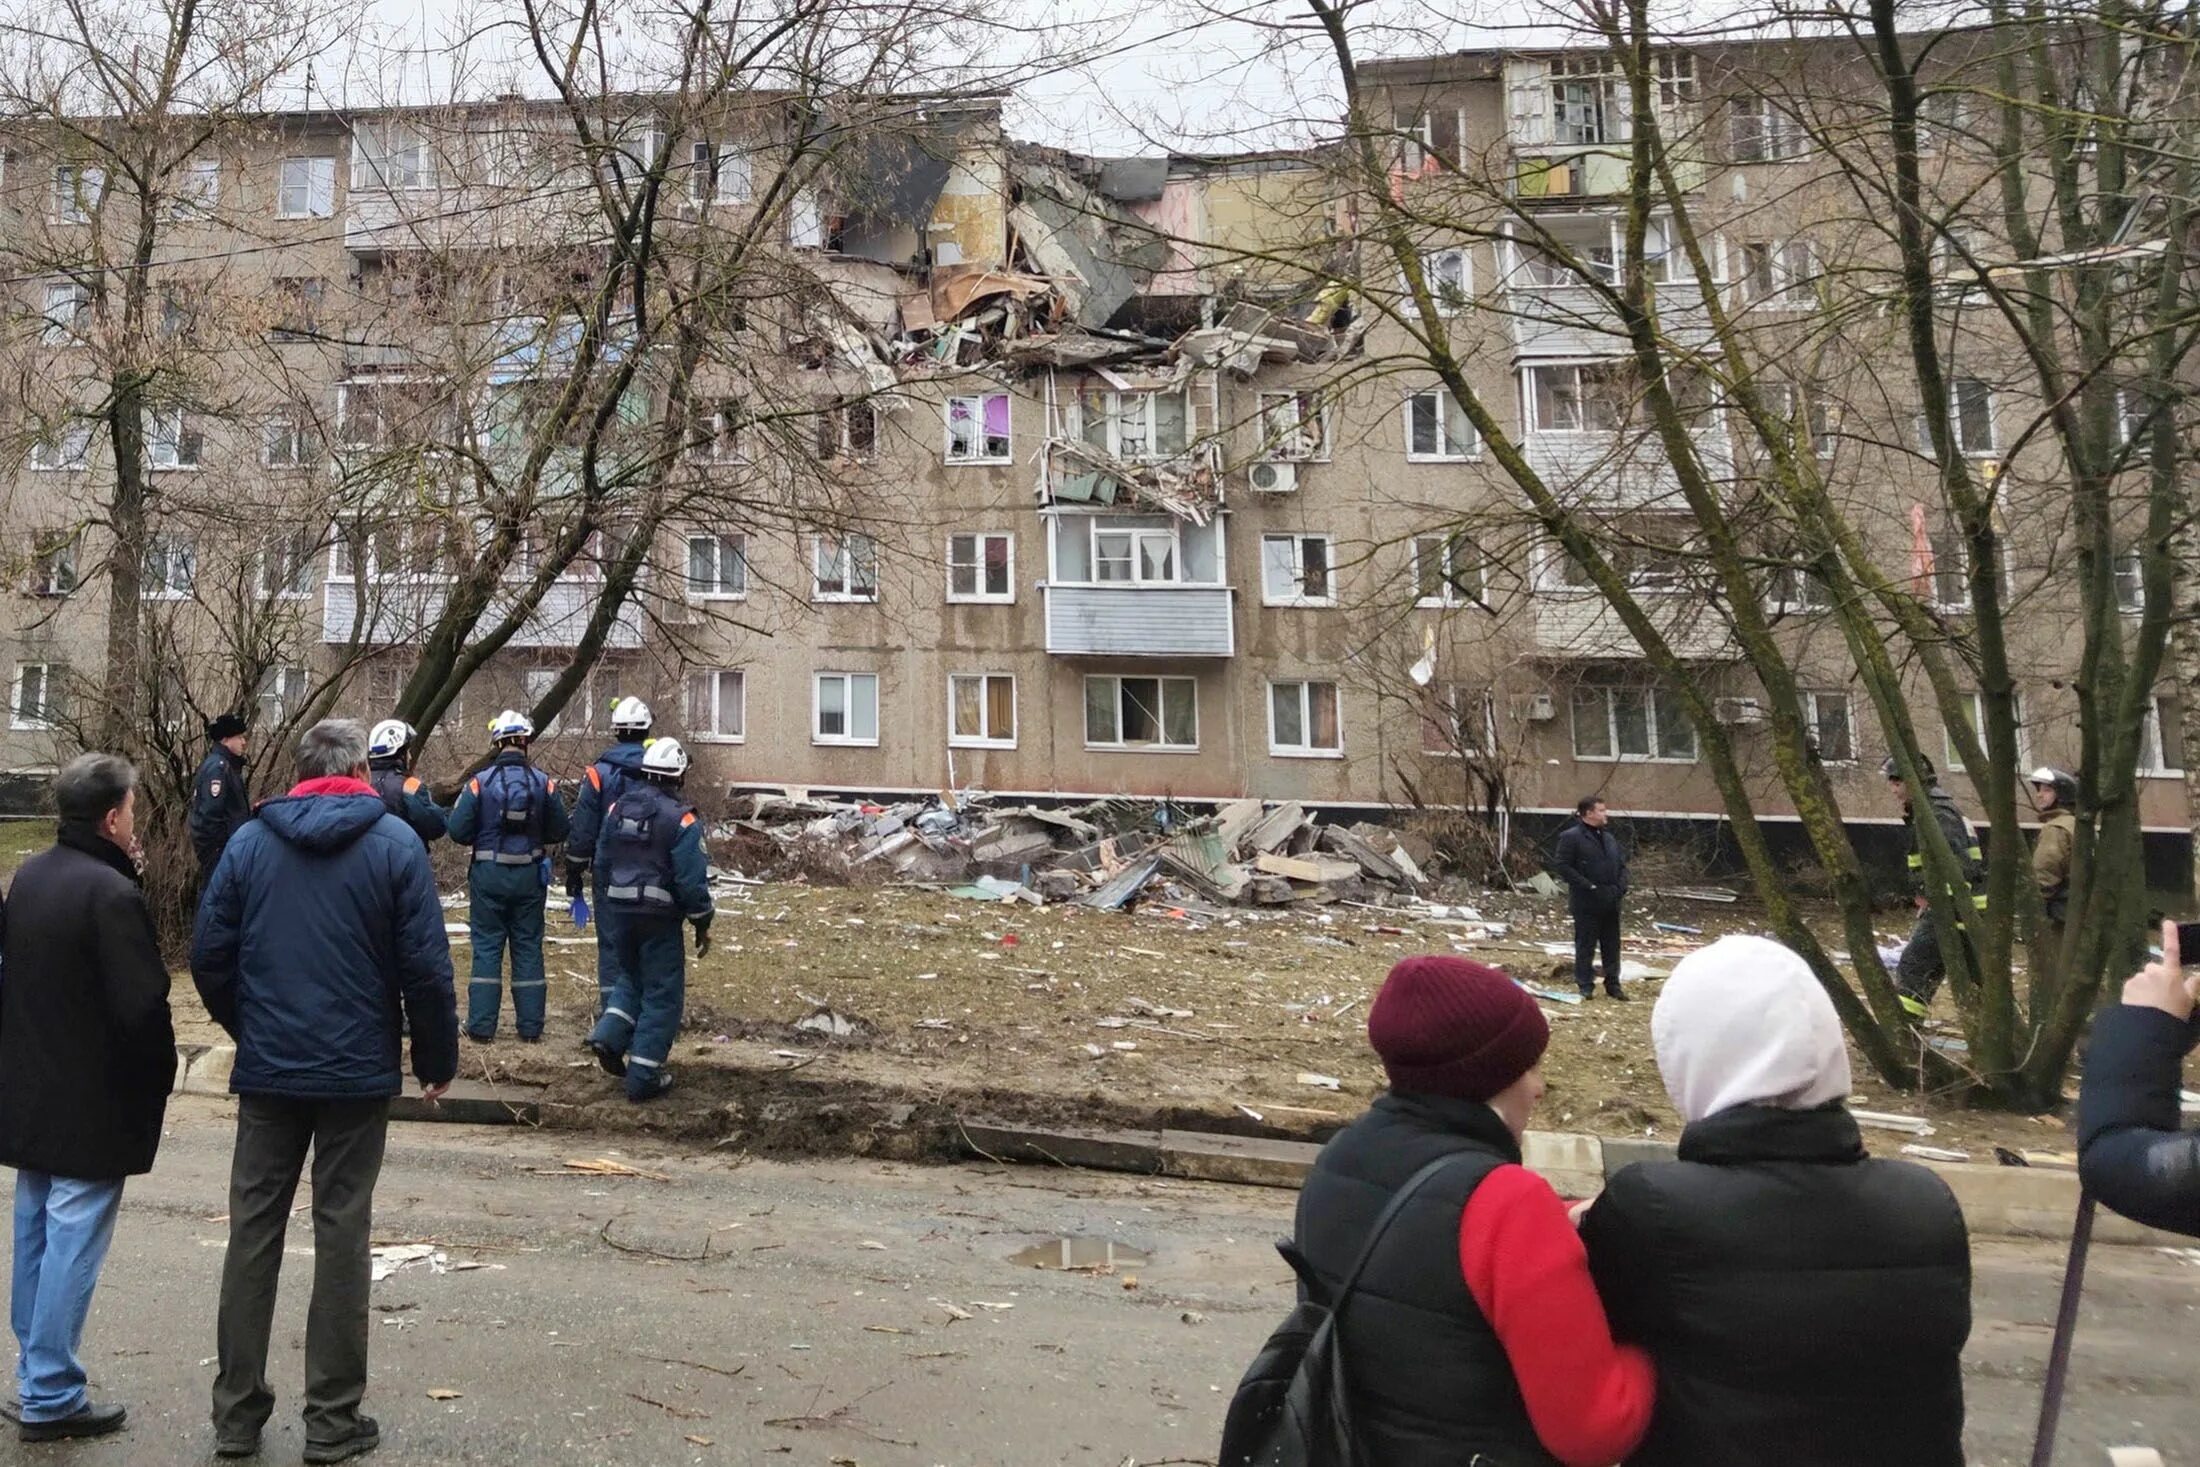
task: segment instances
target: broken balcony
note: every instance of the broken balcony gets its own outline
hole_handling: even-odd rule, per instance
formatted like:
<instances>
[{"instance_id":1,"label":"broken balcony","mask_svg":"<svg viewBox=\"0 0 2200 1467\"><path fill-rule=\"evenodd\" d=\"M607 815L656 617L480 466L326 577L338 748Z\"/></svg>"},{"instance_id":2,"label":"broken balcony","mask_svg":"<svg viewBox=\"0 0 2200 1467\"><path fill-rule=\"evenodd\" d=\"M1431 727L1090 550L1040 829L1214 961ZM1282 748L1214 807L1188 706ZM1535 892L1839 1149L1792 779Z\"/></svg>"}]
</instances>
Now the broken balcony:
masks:
<instances>
[{"instance_id":1,"label":"broken balcony","mask_svg":"<svg viewBox=\"0 0 2200 1467\"><path fill-rule=\"evenodd\" d=\"M1200 524L1164 515L1117 515L1061 512L1049 517L1051 574L1044 587L1047 652L1067 656L1231 657L1235 653L1233 594L1224 574L1223 531L1219 520Z\"/></svg>"}]
</instances>

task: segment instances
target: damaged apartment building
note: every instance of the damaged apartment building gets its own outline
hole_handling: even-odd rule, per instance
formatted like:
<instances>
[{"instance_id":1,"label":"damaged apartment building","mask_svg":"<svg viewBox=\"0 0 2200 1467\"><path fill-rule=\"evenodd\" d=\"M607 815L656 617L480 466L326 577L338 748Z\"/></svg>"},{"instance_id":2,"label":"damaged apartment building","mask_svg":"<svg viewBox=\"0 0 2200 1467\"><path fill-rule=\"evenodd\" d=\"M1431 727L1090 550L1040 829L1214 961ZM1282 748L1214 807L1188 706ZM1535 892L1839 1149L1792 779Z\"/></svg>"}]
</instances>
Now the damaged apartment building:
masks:
<instances>
[{"instance_id":1,"label":"damaged apartment building","mask_svg":"<svg viewBox=\"0 0 2200 1467\"><path fill-rule=\"evenodd\" d=\"M430 766L470 757L489 713L539 699L586 644L603 653L539 751L551 768L576 769L604 739L611 697L640 693L697 757L691 788L1295 800L1330 808L1444 804L1561 811L1590 789L1642 814L1713 820L1721 809L1687 723L1597 595L1526 527L1519 496L1396 324L1392 274L1367 265L1352 188L1326 152L1094 159L1007 138L996 100L931 104L906 136L857 140L833 170L781 189L771 128L638 128L625 156L665 173L666 231L758 231L765 287L702 321L740 346L696 374L677 509L652 525L638 589L599 619L613 536L571 561L444 713ZM407 337L407 291L518 312L498 259L545 228L481 225L497 192L544 193L498 142L540 103L489 107L277 115L204 167L204 206L165 246L179 262L248 241L222 290L275 304L251 334L281 366L164 412L148 436L154 487L326 482L332 466L450 416L452 388ZM1628 422L1615 335L1578 288L1494 218L1427 243L1423 270L1471 349L1475 386L1551 480L1607 505L1623 529L1674 519L1672 469ZM1481 166L1590 260L1618 250L1625 135L1601 54L1481 52L1367 65L1366 81L1399 122L1392 186L1400 198ZM482 528L396 497L365 532L310 513L232 581L293 625L256 681L264 726L281 726L337 678L336 709L372 716L395 704ZM53 537L96 518L107 447L50 414L21 437L11 520L38 530L0 632L12 686L4 766L49 767L67 727L68 686L99 663L107 598L93 587L97 531ZM1777 112L1717 92L1747 57L1669 59L1669 104L1696 114L1689 176L1728 225L1717 244L1737 296L1783 310L1836 243L1809 239L1812 158ZM1884 819L1873 730L1801 591L1783 633L1820 644L1810 710L1825 758ZM0 219L49 242L91 227L85 165L10 149ZM145 591L223 617L216 570L234 530L160 530ZM58 271L19 301L15 347L65 383L85 303ZM1852 414L1824 440L1859 482L1912 483L1923 470ZM466 392L556 378L568 342L554 332L472 362ZM2164 697L2150 725L2148 821L2182 823L2174 701ZM1962 430L1996 453L2031 409L1984 380L1964 389ZM1675 641L1708 666L1734 659L1718 617L1672 602ZM1742 462L1720 415L1705 415L1707 461ZM1742 737L1761 717L1740 683L1720 707ZM1912 552L1899 489L1886 511L1891 557ZM1628 573L1652 591L1669 570L1640 548ZM335 325L368 300L374 329Z\"/></svg>"}]
</instances>

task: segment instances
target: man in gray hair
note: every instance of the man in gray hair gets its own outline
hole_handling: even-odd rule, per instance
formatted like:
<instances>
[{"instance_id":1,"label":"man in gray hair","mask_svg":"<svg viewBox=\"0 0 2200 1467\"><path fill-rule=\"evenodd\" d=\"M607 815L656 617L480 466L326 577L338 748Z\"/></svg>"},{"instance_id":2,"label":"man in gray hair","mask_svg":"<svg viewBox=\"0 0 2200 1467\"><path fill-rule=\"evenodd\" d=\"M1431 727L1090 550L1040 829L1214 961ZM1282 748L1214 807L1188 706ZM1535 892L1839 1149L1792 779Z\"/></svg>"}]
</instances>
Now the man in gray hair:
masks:
<instances>
[{"instance_id":1,"label":"man in gray hair","mask_svg":"<svg viewBox=\"0 0 2200 1467\"><path fill-rule=\"evenodd\" d=\"M53 785L59 820L56 844L22 864L9 894L0 986L0 1165L16 1168L11 1319L18 1346L18 1436L31 1443L103 1435L123 1427L125 1407L91 1401L77 1351L127 1178L150 1171L177 1062L168 1001L169 982L133 862L136 774L127 760L89 752L64 765Z\"/></svg>"},{"instance_id":2,"label":"man in gray hair","mask_svg":"<svg viewBox=\"0 0 2200 1467\"><path fill-rule=\"evenodd\" d=\"M192 959L193 978L209 1012L237 1041L231 1088L240 1098L229 1202L230 1232L220 1294L213 1413L218 1456L253 1456L275 1401L265 1371L286 1225L308 1149L313 1159L314 1280L305 1340L304 1461L332 1464L378 1446L378 1425L359 1410L366 1382L372 1196L383 1158L389 1102L402 1090L400 1008L410 1022L412 1069L431 1101L439 1098L457 1071L458 1037L450 952L426 847L369 784L368 734L357 721L327 720L305 731L297 750L297 783L287 796L266 801L220 856L199 910Z\"/></svg>"}]
</instances>

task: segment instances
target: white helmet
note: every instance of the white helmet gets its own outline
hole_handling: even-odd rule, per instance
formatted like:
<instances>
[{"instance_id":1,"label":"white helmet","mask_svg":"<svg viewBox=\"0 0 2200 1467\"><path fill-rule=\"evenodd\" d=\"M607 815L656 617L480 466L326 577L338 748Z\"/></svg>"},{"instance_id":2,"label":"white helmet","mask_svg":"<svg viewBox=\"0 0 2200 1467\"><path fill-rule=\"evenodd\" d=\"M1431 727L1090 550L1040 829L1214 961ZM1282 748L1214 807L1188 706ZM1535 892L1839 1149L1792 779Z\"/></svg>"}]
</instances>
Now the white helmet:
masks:
<instances>
[{"instance_id":1,"label":"white helmet","mask_svg":"<svg viewBox=\"0 0 2200 1467\"><path fill-rule=\"evenodd\" d=\"M370 733L369 756L376 759L394 757L404 752L415 736L415 730L401 719L389 718L376 723Z\"/></svg>"},{"instance_id":2,"label":"white helmet","mask_svg":"<svg viewBox=\"0 0 2200 1467\"><path fill-rule=\"evenodd\" d=\"M615 702L610 715L610 727L615 734L632 732L647 733L653 726L653 715L648 705L637 697L624 697Z\"/></svg>"},{"instance_id":3,"label":"white helmet","mask_svg":"<svg viewBox=\"0 0 2200 1467\"><path fill-rule=\"evenodd\" d=\"M489 732L493 742L501 743L516 740L532 740L535 731L531 720L525 715L515 710L505 709L489 722Z\"/></svg>"},{"instance_id":4,"label":"white helmet","mask_svg":"<svg viewBox=\"0 0 2200 1467\"><path fill-rule=\"evenodd\" d=\"M690 758L676 738L664 737L651 742L643 754L640 766L642 773L668 782L681 779L689 767Z\"/></svg>"}]
</instances>

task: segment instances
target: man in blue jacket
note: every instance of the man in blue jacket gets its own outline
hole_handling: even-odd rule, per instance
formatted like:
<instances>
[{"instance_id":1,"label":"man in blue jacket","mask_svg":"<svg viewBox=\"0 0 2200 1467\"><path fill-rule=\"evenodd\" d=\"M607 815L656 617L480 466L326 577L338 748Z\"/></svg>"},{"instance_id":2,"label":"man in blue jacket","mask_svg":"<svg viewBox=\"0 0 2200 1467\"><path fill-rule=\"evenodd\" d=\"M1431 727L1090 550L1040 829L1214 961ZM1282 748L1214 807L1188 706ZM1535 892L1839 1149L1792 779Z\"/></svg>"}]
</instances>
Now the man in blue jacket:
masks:
<instances>
[{"instance_id":1,"label":"man in blue jacket","mask_svg":"<svg viewBox=\"0 0 2200 1467\"><path fill-rule=\"evenodd\" d=\"M628 1098L639 1103L664 1094L673 1084L665 1066L683 1014L685 957L681 921L693 923L698 958L707 953L714 908L708 885L702 821L679 793L689 761L677 739L653 741L643 756L639 779L632 781L606 813L596 852L607 908L619 911L620 985L606 996L605 1008L587 1042L606 1072L625 1079Z\"/></svg>"},{"instance_id":2,"label":"man in blue jacket","mask_svg":"<svg viewBox=\"0 0 2200 1467\"><path fill-rule=\"evenodd\" d=\"M217 1323L218 1371L212 1397L218 1456L253 1456L275 1401L265 1373L276 1291L292 1200L309 1147L313 1157L314 1287L306 1325L305 1462L331 1464L371 1450L380 1442L376 1422L359 1412L366 1381L372 1196L383 1158L389 1102L402 1090L400 1010L410 1019L412 1069L429 1100L439 1099L456 1072L458 1040L449 947L426 848L368 784L367 732L358 722L330 719L306 731L297 750L298 784L230 839L199 910L190 966L205 1007L237 1042L230 1087L240 1098L229 1202L230 1228Z\"/></svg>"},{"instance_id":3,"label":"man in blue jacket","mask_svg":"<svg viewBox=\"0 0 2200 1467\"><path fill-rule=\"evenodd\" d=\"M437 805L413 770L417 755L417 731L401 720L393 718L376 723L369 736L370 782L390 812L406 822L427 845L447 834L448 813Z\"/></svg>"},{"instance_id":4,"label":"man in blue jacket","mask_svg":"<svg viewBox=\"0 0 2200 1467\"><path fill-rule=\"evenodd\" d=\"M544 919L550 864L548 848L566 840L571 820L555 781L531 765L528 752L534 732L531 720L514 710L504 710L490 725L494 755L489 765L467 781L452 810L448 828L451 840L472 849L469 871L469 923L472 952L466 1034L480 1044L494 1040L501 1008L505 948L510 947L512 1004L518 1037L529 1044L541 1040L546 1019L547 984L543 953Z\"/></svg>"},{"instance_id":5,"label":"man in blue jacket","mask_svg":"<svg viewBox=\"0 0 2200 1467\"><path fill-rule=\"evenodd\" d=\"M2162 923L2162 956L2124 984L2121 1003L2102 1011L2094 1021L2086 1059L2079 1110L2080 1173L2085 1187L2100 1203L2138 1223L2200 1237L2200 1132L2182 1130L2180 1091L2184 1059L2195 1043L2195 979L2183 969L2177 923Z\"/></svg>"},{"instance_id":6,"label":"man in blue jacket","mask_svg":"<svg viewBox=\"0 0 2200 1467\"><path fill-rule=\"evenodd\" d=\"M598 1014L621 978L615 927L620 914L604 902L601 874L593 863L605 811L638 774L653 724L653 713L641 699L628 697L615 703L610 718L615 741L587 770L578 790L565 855L566 892L570 900L579 901L585 885L594 904L598 949Z\"/></svg>"}]
</instances>

